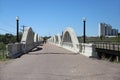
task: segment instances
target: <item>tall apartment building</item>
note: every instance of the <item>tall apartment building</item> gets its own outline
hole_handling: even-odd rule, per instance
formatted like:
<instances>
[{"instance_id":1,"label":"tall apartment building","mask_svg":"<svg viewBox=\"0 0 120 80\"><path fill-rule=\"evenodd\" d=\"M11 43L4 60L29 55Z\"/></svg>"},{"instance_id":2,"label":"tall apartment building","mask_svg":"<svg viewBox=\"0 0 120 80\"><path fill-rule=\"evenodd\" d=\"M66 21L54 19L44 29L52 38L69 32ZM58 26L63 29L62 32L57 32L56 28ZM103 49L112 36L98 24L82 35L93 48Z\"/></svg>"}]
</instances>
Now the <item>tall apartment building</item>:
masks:
<instances>
[{"instance_id":1,"label":"tall apartment building","mask_svg":"<svg viewBox=\"0 0 120 80\"><path fill-rule=\"evenodd\" d=\"M103 23L99 23L99 36L105 36L103 37L108 36L117 36L118 34L118 29L112 29L112 26L109 24Z\"/></svg>"}]
</instances>

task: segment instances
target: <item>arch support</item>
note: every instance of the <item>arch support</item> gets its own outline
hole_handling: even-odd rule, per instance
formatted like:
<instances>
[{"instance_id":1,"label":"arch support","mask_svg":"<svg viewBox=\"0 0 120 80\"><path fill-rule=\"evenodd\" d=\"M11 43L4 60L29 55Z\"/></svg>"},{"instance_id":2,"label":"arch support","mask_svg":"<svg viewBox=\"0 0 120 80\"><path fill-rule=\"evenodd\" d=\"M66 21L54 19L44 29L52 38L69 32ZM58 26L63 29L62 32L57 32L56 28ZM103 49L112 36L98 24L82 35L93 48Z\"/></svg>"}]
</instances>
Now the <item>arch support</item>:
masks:
<instances>
[{"instance_id":1,"label":"arch support","mask_svg":"<svg viewBox=\"0 0 120 80\"><path fill-rule=\"evenodd\" d=\"M62 44L61 43L61 39L60 34L56 34L58 35L55 35L55 43L58 45Z\"/></svg>"},{"instance_id":2,"label":"arch support","mask_svg":"<svg viewBox=\"0 0 120 80\"><path fill-rule=\"evenodd\" d=\"M33 33L32 28L28 27L26 27L23 33L22 40L21 38L21 43L25 44L29 44L34 42L34 31Z\"/></svg>"},{"instance_id":3,"label":"arch support","mask_svg":"<svg viewBox=\"0 0 120 80\"><path fill-rule=\"evenodd\" d=\"M79 43L76 35L73 29L69 27L63 32L62 43L62 45L66 47L68 49L73 51L74 52L79 52Z\"/></svg>"},{"instance_id":4,"label":"arch support","mask_svg":"<svg viewBox=\"0 0 120 80\"><path fill-rule=\"evenodd\" d=\"M23 33L23 35L21 41L22 45L23 44L22 48L23 46L23 52L25 53L29 51L35 47L34 42L34 33L31 27L26 27Z\"/></svg>"}]
</instances>

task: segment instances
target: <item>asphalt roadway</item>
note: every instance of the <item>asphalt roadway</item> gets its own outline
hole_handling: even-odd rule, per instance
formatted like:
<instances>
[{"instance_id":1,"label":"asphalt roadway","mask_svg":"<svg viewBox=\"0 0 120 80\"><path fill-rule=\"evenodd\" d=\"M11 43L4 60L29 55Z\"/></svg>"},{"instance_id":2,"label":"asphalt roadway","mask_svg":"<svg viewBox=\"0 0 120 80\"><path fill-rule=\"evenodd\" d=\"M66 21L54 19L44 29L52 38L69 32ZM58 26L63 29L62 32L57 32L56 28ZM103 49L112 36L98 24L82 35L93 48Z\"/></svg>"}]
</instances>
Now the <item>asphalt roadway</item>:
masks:
<instances>
[{"instance_id":1,"label":"asphalt roadway","mask_svg":"<svg viewBox=\"0 0 120 80\"><path fill-rule=\"evenodd\" d=\"M112 63L108 61L93 59L95 58L88 58L82 55L73 53L62 48L50 44L46 44L43 46L39 46L32 51L27 54L24 55L19 58L15 59L9 61L4 63L0 63L0 80L120 80L120 62L119 64L115 63Z\"/></svg>"}]
</instances>

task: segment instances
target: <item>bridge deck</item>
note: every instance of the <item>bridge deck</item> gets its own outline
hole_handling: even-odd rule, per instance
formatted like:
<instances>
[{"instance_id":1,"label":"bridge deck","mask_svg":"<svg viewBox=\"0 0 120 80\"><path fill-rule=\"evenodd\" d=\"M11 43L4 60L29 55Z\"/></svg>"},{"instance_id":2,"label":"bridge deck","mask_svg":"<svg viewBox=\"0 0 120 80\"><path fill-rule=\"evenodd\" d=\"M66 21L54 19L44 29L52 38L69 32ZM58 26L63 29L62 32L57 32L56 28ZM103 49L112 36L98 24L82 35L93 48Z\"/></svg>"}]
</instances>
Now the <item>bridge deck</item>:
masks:
<instances>
[{"instance_id":1,"label":"bridge deck","mask_svg":"<svg viewBox=\"0 0 120 80\"><path fill-rule=\"evenodd\" d=\"M63 48L59 47L55 45L52 45L48 43L46 44L43 45L45 46L41 45L43 46L39 46L31 51L31 52L28 53L31 54L37 54L35 55L40 54L66 54L70 53L73 54L77 54L75 53L74 53Z\"/></svg>"},{"instance_id":2,"label":"bridge deck","mask_svg":"<svg viewBox=\"0 0 120 80\"><path fill-rule=\"evenodd\" d=\"M40 46L29 53L24 55L19 58L9 61L0 69L0 80L120 80L120 64L112 63L105 61L88 58L84 56L77 54L77 55L59 54L57 53L72 53L68 51L53 45L47 44L43 45L45 46ZM1 63L0 65L2 65Z\"/></svg>"}]
</instances>

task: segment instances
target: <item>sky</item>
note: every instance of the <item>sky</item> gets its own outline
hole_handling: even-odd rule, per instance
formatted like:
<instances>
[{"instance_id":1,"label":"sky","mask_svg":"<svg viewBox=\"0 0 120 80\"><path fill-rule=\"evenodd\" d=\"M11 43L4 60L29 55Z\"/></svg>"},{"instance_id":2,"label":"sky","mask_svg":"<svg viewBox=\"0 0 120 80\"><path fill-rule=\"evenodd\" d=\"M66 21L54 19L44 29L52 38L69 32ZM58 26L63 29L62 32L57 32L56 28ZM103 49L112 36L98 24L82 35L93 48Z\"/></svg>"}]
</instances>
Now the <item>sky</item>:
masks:
<instances>
[{"instance_id":1,"label":"sky","mask_svg":"<svg viewBox=\"0 0 120 80\"><path fill-rule=\"evenodd\" d=\"M16 33L16 16L19 16L19 22L20 32L21 30L23 25L27 26L32 27L33 31L41 36L52 36L58 34L56 33L62 34L62 30L63 31L68 27L69 27L73 28L77 36L82 36L83 34L83 17L86 17L86 35L89 36L98 36L98 25L100 22L104 22L108 24L112 25L112 27L119 30L120 33L120 0L0 0L0 34L10 33L15 35Z\"/></svg>"}]
</instances>

